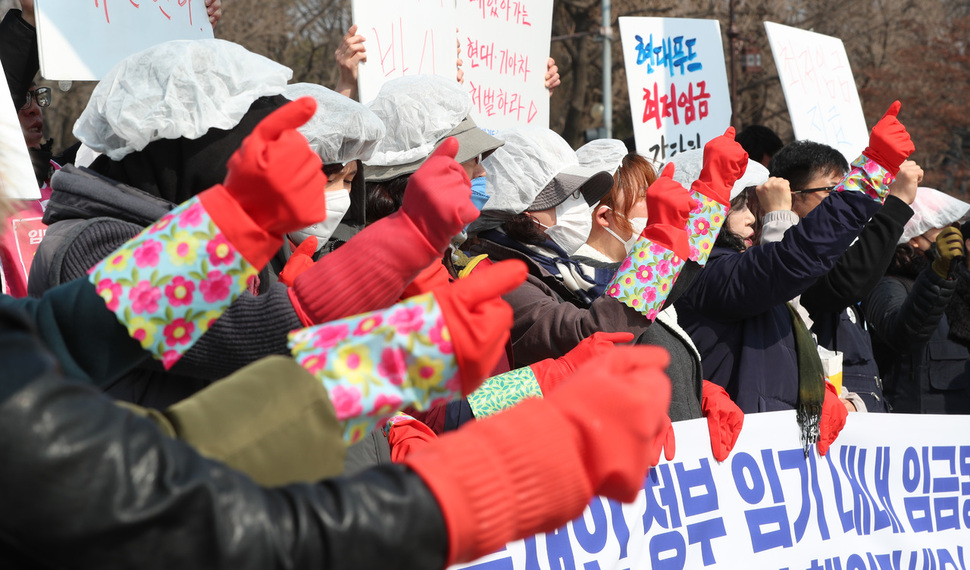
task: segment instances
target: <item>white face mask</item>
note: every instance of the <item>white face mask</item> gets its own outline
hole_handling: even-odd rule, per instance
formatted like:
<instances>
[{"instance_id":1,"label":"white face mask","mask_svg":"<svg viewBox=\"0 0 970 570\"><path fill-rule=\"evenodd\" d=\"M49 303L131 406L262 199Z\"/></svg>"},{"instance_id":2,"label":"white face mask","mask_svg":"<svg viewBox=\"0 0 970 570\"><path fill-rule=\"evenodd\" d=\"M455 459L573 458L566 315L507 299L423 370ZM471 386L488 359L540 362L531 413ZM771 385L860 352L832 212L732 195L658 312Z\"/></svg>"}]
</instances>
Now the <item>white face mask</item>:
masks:
<instances>
[{"instance_id":1,"label":"white face mask","mask_svg":"<svg viewBox=\"0 0 970 570\"><path fill-rule=\"evenodd\" d=\"M630 222L632 230L632 234L630 238L625 240L608 227L603 228L612 236L623 244L626 252L629 254L638 238L645 228L647 223L647 217L641 217L627 218L613 209L615 215L626 219ZM602 206L608 208L608 206Z\"/></svg>"},{"instance_id":2,"label":"white face mask","mask_svg":"<svg viewBox=\"0 0 970 570\"><path fill-rule=\"evenodd\" d=\"M349 210L351 203L349 192L344 189L340 189L325 192L327 216L325 220L321 222L289 234L290 239L298 244L303 242L307 237L316 236L318 240L318 250L323 247L331 236L342 219Z\"/></svg>"},{"instance_id":3,"label":"white face mask","mask_svg":"<svg viewBox=\"0 0 970 570\"><path fill-rule=\"evenodd\" d=\"M559 246L570 256L574 255L587 240L592 229L592 209L588 204L583 196L577 197L571 196L556 207L557 222L552 227L546 227L546 235Z\"/></svg>"}]
</instances>

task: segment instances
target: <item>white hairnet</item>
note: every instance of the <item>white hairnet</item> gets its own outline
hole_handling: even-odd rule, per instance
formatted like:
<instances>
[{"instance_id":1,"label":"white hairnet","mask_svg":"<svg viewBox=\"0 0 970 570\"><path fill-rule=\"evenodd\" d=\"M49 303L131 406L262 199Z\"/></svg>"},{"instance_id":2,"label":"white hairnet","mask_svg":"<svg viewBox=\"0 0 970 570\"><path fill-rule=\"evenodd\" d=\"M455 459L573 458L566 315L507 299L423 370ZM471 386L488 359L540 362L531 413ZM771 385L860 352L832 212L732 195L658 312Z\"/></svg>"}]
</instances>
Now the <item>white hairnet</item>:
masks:
<instances>
[{"instance_id":1,"label":"white hairnet","mask_svg":"<svg viewBox=\"0 0 970 570\"><path fill-rule=\"evenodd\" d=\"M87 105L74 127L74 135L93 150L104 153L114 160L119 160L131 152L140 151L151 142L162 139L199 138L211 128L230 129L237 125L255 100L263 96L281 94L292 74L290 69L231 42L216 39L169 41L125 58L109 71L96 87Z\"/></svg>"},{"instance_id":2,"label":"white hairnet","mask_svg":"<svg viewBox=\"0 0 970 570\"><path fill-rule=\"evenodd\" d=\"M668 162L675 165L674 179L688 189L698 179L703 166L703 149L697 149L678 153L669 159L663 166L665 167ZM749 158L747 166L741 178L737 180L731 190L730 199L734 199L746 188L763 184L769 179L769 171L762 164ZM662 166L657 173L664 171Z\"/></svg>"},{"instance_id":3,"label":"white hairnet","mask_svg":"<svg viewBox=\"0 0 970 570\"><path fill-rule=\"evenodd\" d=\"M550 129L538 127L517 127L496 133L496 137L506 142L496 150L482 163L486 171L487 192L490 197L483 211L513 215L526 211L538 195L560 171L570 166L578 165L576 154L564 139Z\"/></svg>"},{"instance_id":4,"label":"white hairnet","mask_svg":"<svg viewBox=\"0 0 970 570\"><path fill-rule=\"evenodd\" d=\"M298 129L308 140L311 147L321 158L324 164L345 164L354 160L367 160L373 152L378 142L385 134L384 124L373 112L358 102L319 85L307 83L299 83L286 86L283 95L292 100L305 96L313 97L318 103L317 111L311 119Z\"/></svg>"},{"instance_id":5,"label":"white hairnet","mask_svg":"<svg viewBox=\"0 0 970 570\"><path fill-rule=\"evenodd\" d=\"M623 159L629 152L626 146L622 141L615 139L596 139L587 143L575 151L578 161L581 166L615 174Z\"/></svg>"},{"instance_id":6,"label":"white hairnet","mask_svg":"<svg viewBox=\"0 0 970 570\"><path fill-rule=\"evenodd\" d=\"M403 77L389 81L382 86L375 99L366 105L385 125L387 132L366 164L377 166L390 166L407 164L429 156L440 139L459 125L471 111L472 103L470 95L455 80L433 75L418 75Z\"/></svg>"},{"instance_id":7,"label":"white hairnet","mask_svg":"<svg viewBox=\"0 0 970 570\"><path fill-rule=\"evenodd\" d=\"M897 244L903 244L931 229L938 228L943 228L952 223L961 219L970 209L970 204L962 201L937 190L926 187L919 187L914 201L911 206L915 213L906 224L902 235Z\"/></svg>"}]
</instances>

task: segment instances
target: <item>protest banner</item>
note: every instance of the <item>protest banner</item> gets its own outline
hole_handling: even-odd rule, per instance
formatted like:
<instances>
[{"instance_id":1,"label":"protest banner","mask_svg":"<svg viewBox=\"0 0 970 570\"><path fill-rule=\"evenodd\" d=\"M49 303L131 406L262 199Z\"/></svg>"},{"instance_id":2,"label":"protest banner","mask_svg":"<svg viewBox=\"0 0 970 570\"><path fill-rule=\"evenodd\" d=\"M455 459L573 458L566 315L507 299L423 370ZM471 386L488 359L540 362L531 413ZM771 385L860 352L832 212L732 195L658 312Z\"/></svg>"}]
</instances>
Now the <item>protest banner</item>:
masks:
<instances>
[{"instance_id":1,"label":"protest banner","mask_svg":"<svg viewBox=\"0 0 970 570\"><path fill-rule=\"evenodd\" d=\"M731 110L719 21L670 18L620 17L619 24L637 153L660 163L679 152L700 148L709 140L722 134L730 124Z\"/></svg>"},{"instance_id":2,"label":"protest banner","mask_svg":"<svg viewBox=\"0 0 970 570\"><path fill-rule=\"evenodd\" d=\"M433 74L456 79L458 55L456 37L455 0L352 0L353 21L358 25L358 34L366 38L367 61L359 64L358 73L359 101L366 103L374 99L385 81L406 75Z\"/></svg>"},{"instance_id":3,"label":"protest banner","mask_svg":"<svg viewBox=\"0 0 970 570\"><path fill-rule=\"evenodd\" d=\"M809 140L829 145L839 150L850 163L861 154L868 141L868 132L850 65L842 41L837 38L765 21L765 28L785 97L796 140Z\"/></svg>"},{"instance_id":4,"label":"protest banner","mask_svg":"<svg viewBox=\"0 0 970 570\"><path fill-rule=\"evenodd\" d=\"M965 569L970 561L970 446L965 435L970 429L970 416L899 415L851 413L844 430L824 458L817 455L814 446L807 458L800 444L794 411L747 415L738 443L727 460L719 464L712 458L706 419L675 423L676 458L651 470L635 503L625 504L595 497L583 515L558 530L518 541L471 564L454 567L481 570L595 569L600 570L705 568L709 567L808 570L894 570L906 568Z\"/></svg>"},{"instance_id":5,"label":"protest banner","mask_svg":"<svg viewBox=\"0 0 970 570\"><path fill-rule=\"evenodd\" d=\"M206 39L214 37L203 0L35 0L35 7L41 74L47 80L98 80L117 63L126 57L162 42L180 39Z\"/></svg>"},{"instance_id":6,"label":"protest banner","mask_svg":"<svg viewBox=\"0 0 970 570\"><path fill-rule=\"evenodd\" d=\"M457 0L457 14L465 87L473 99L473 118L478 126L490 132L517 126L535 125L548 128L550 108L548 91L543 84L550 50L553 0Z\"/></svg>"},{"instance_id":7,"label":"protest banner","mask_svg":"<svg viewBox=\"0 0 970 570\"><path fill-rule=\"evenodd\" d=\"M8 199L37 199L41 197L17 114L17 110L11 100L4 96L0 102L0 195ZM9 87L0 64L0 93L9 94Z\"/></svg>"}]
</instances>

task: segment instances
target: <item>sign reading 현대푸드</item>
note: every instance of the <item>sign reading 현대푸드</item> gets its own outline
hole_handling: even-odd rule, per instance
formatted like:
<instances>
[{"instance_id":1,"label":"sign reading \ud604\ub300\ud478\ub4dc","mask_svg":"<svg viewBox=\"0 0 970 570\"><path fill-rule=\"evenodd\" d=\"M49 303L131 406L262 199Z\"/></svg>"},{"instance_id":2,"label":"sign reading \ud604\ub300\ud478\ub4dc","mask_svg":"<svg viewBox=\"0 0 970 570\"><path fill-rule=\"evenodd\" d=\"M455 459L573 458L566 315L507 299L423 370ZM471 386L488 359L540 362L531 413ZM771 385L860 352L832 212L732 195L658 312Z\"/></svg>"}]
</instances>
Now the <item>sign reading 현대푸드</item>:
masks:
<instances>
[{"instance_id":1,"label":"sign reading \ud604\ub300\ud478\ub4dc","mask_svg":"<svg viewBox=\"0 0 970 570\"><path fill-rule=\"evenodd\" d=\"M117 63L126 57L163 42L181 39L211 39L213 35L204 0L35 0L41 75L48 80L98 80Z\"/></svg>"},{"instance_id":2,"label":"sign reading \ud604\ub300\ud478\ub4dc","mask_svg":"<svg viewBox=\"0 0 970 570\"><path fill-rule=\"evenodd\" d=\"M464 86L473 99L472 116L478 126L490 132L518 126L535 125L548 128L550 107L549 94L544 81L550 49L553 0L457 0L458 34L464 74Z\"/></svg>"},{"instance_id":3,"label":"sign reading \ud604\ub300\ud478\ub4dc","mask_svg":"<svg viewBox=\"0 0 970 570\"><path fill-rule=\"evenodd\" d=\"M731 110L719 23L715 20L621 17L619 23L637 153L660 163L679 152L700 148L709 140L722 134L730 124Z\"/></svg>"},{"instance_id":4,"label":"sign reading \ud604\ub300\ud478\ub4dc","mask_svg":"<svg viewBox=\"0 0 970 570\"><path fill-rule=\"evenodd\" d=\"M360 63L358 70L359 101L366 103L372 100L386 81L407 75L434 74L455 79L457 74L457 58L455 0L352 0L353 21L358 25L358 34L366 38L367 61Z\"/></svg>"},{"instance_id":5,"label":"sign reading \ud604\ub300\ud478\ub4dc","mask_svg":"<svg viewBox=\"0 0 970 570\"><path fill-rule=\"evenodd\" d=\"M637 568L668 569L700 569L708 567L807 570L897 570L907 568L965 569L970 563L970 440L970 416L949 416L853 413L827 455L820 458L813 448L807 458L801 448L794 411L746 415L739 441L727 460L719 464L712 458L706 419L675 423L676 458L651 470L636 501L626 505L600 497L594 498L582 516L555 531L508 544L504 549L460 568L479 570L545 570L555 568L622 570Z\"/></svg>"},{"instance_id":6,"label":"sign reading \ud604\ub300\ud478\ub4dc","mask_svg":"<svg viewBox=\"0 0 970 570\"><path fill-rule=\"evenodd\" d=\"M850 163L861 154L868 142L868 132L850 65L842 41L837 38L765 21L765 28L788 107L796 140L809 140L826 144L840 151Z\"/></svg>"}]
</instances>

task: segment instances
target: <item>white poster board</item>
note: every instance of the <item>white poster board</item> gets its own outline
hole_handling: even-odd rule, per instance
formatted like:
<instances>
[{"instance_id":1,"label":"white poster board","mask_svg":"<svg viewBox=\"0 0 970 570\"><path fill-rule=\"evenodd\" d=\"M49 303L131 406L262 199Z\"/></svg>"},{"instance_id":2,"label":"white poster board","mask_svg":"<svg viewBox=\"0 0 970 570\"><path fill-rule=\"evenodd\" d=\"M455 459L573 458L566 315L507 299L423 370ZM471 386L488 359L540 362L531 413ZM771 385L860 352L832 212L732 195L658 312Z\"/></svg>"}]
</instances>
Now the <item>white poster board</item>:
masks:
<instances>
[{"instance_id":1,"label":"white poster board","mask_svg":"<svg viewBox=\"0 0 970 570\"><path fill-rule=\"evenodd\" d=\"M868 131L850 65L842 41L837 38L765 21L765 28L788 107L796 139L824 143L840 151L850 163L861 154L868 142Z\"/></svg>"},{"instance_id":2,"label":"white poster board","mask_svg":"<svg viewBox=\"0 0 970 570\"><path fill-rule=\"evenodd\" d=\"M637 153L660 163L679 152L700 148L711 139L722 134L730 126L731 108L719 22L715 20L664 18L620 17L619 24Z\"/></svg>"},{"instance_id":3,"label":"white poster board","mask_svg":"<svg viewBox=\"0 0 970 570\"><path fill-rule=\"evenodd\" d=\"M910 568L966 569L970 560L970 416L850 413L846 427L824 458L813 451L806 459L800 446L794 411L746 415L740 438L728 459L719 465L712 457L706 419L675 423L676 457L652 470L636 500L630 505L595 497L582 516L555 531L520 540L463 568L478 570L541 570L565 568L606 570L733 568L811 570L882 570Z\"/></svg>"},{"instance_id":4,"label":"white poster board","mask_svg":"<svg viewBox=\"0 0 970 570\"><path fill-rule=\"evenodd\" d=\"M214 37L203 0L35 0L41 75L48 80L98 80L117 63L126 57L163 42L180 39L209 39Z\"/></svg>"},{"instance_id":5,"label":"white poster board","mask_svg":"<svg viewBox=\"0 0 970 570\"><path fill-rule=\"evenodd\" d=\"M0 195L5 199L40 199L41 196L16 110L8 94L9 88L1 64L0 66L0 102Z\"/></svg>"},{"instance_id":6,"label":"white poster board","mask_svg":"<svg viewBox=\"0 0 970 570\"><path fill-rule=\"evenodd\" d=\"M550 48L553 0L513 0L500 2L495 0L457 0L458 31L464 75L464 86L473 98L473 118L478 126L489 132L519 126L539 126L548 128L550 111L549 94L544 81Z\"/></svg>"},{"instance_id":7,"label":"white poster board","mask_svg":"<svg viewBox=\"0 0 970 570\"><path fill-rule=\"evenodd\" d=\"M383 83L389 80L407 75L432 74L455 79L457 75L457 63L458 55L456 37L455 0L352 0L353 22L358 25L357 33L366 39L367 61L359 64L358 73L359 101L366 103L374 99Z\"/></svg>"}]
</instances>

